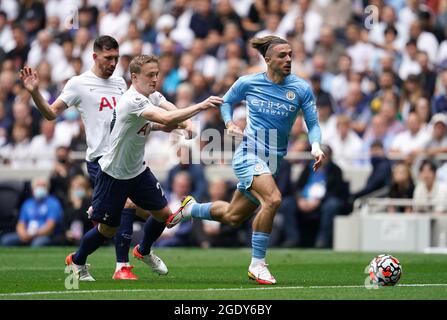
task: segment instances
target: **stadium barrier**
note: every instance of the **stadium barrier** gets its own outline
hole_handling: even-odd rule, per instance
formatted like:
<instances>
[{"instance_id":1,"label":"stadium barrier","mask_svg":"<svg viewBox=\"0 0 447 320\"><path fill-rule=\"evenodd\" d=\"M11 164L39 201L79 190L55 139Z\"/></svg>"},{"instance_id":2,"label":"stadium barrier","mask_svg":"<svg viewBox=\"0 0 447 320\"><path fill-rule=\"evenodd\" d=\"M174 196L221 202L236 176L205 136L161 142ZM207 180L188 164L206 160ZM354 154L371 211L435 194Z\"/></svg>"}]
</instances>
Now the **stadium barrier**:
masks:
<instances>
[{"instance_id":1,"label":"stadium barrier","mask_svg":"<svg viewBox=\"0 0 447 320\"><path fill-rule=\"evenodd\" d=\"M367 198L355 203L353 213L348 216L336 216L334 223L334 250L339 251L407 252L447 252L447 214L436 213L429 207L430 211L425 211L426 207L446 206L447 202L438 203L433 201L415 201L411 199ZM413 213L389 213L385 210L388 206L407 207L413 208Z\"/></svg>"}]
</instances>

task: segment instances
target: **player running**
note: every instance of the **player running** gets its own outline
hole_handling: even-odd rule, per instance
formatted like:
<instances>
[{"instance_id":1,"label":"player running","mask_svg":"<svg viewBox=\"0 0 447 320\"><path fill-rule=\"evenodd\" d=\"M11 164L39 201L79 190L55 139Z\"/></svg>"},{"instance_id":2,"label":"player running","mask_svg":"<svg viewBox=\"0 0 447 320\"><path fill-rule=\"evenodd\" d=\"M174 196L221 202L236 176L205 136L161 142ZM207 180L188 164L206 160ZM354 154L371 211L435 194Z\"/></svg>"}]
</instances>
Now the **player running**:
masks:
<instances>
[{"instance_id":1,"label":"player running","mask_svg":"<svg viewBox=\"0 0 447 320\"><path fill-rule=\"evenodd\" d=\"M121 213L128 198L138 206L145 210L150 210L153 217L162 222L166 222L171 213L159 182L144 163L144 148L147 136L151 130L162 130L168 132L179 127L180 123L206 109L220 106L223 102L222 98L212 96L198 104L182 109L167 111L153 105L148 97L154 92L159 71L158 60L155 56L142 55L134 58L129 65L132 81L132 85L122 96L113 115L109 145L106 152L99 161L100 170L97 176L94 191L92 220L98 222L97 227L93 228L83 236L79 250L67 256L66 262L79 277L87 281L94 281L88 270L86 263L87 257L100 247L105 240L114 236L120 223ZM134 255L147 264L150 254L150 246L148 246L148 221L144 228L143 243L134 249Z\"/></svg>"},{"instance_id":2,"label":"player running","mask_svg":"<svg viewBox=\"0 0 447 320\"><path fill-rule=\"evenodd\" d=\"M76 107L80 114L85 125L87 145L86 158L87 167L92 187L94 187L96 177L99 171L98 161L105 152L109 136L113 111L123 93L127 90L127 86L123 78L113 76L119 57L119 46L116 40L109 36L100 36L95 41L93 47L93 54L94 64L91 70L70 79L65 86L61 94L53 104L49 105L38 90L39 80L35 71L28 67L21 70L21 78L25 87L30 93L38 109L46 119L51 120L62 114L65 109L72 106ZM132 271L128 256L133 230L132 228L136 211L130 205L122 213L120 228L115 237L115 243L117 263L113 279L130 280L139 279ZM161 234L165 228L163 224L149 217L149 226L151 237L148 241L150 246ZM152 270L160 274L168 274L168 269L161 259L152 253L148 258ZM155 92L149 96L151 103L168 110L176 109L174 105L166 100L160 93ZM138 214L146 220L148 214L138 209Z\"/></svg>"},{"instance_id":3,"label":"player running","mask_svg":"<svg viewBox=\"0 0 447 320\"><path fill-rule=\"evenodd\" d=\"M249 278L261 284L275 284L276 280L268 270L265 258L273 221L276 212L282 201L281 194L273 178L277 174L282 158L287 154L288 136L300 110L302 110L307 125L309 140L315 160L313 168L315 171L321 166L324 155L320 147L321 135L314 96L308 83L291 73L291 62L292 50L287 41L274 35L261 38L254 38L250 44L261 53L268 67L267 72L244 76L238 79L223 97L224 103L221 108L221 113L229 134L244 137L235 153L232 164L233 169L239 181L231 202L218 201L210 203L197 203L190 195L181 202L184 209L171 215L167 224L169 229L183 220L193 218L208 220L216 220L236 227L252 215L260 204L260 209L253 222L252 245L252 258L248 270ZM244 132L232 122L232 107L245 99L248 113L247 126Z\"/></svg>"}]
</instances>

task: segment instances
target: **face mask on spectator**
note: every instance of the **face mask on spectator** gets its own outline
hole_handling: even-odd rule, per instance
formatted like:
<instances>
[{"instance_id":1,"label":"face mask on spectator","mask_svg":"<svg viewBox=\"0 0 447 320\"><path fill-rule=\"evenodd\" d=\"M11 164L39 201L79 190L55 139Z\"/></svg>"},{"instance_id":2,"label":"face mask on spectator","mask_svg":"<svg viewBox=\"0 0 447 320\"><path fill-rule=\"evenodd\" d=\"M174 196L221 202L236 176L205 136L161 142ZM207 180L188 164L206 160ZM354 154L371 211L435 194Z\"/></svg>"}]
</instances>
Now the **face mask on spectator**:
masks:
<instances>
[{"instance_id":1,"label":"face mask on spectator","mask_svg":"<svg viewBox=\"0 0 447 320\"><path fill-rule=\"evenodd\" d=\"M41 200L42 199L48 195L48 192L46 188L44 187L36 187L33 192L34 196L37 200Z\"/></svg>"},{"instance_id":2,"label":"face mask on spectator","mask_svg":"<svg viewBox=\"0 0 447 320\"><path fill-rule=\"evenodd\" d=\"M67 109L64 113L64 117L67 121L72 122L78 120L79 116L79 113L74 109Z\"/></svg>"},{"instance_id":3,"label":"face mask on spectator","mask_svg":"<svg viewBox=\"0 0 447 320\"><path fill-rule=\"evenodd\" d=\"M81 199L85 197L86 196L86 192L85 189L81 188L76 188L73 192L74 197L79 198L77 199Z\"/></svg>"}]
</instances>

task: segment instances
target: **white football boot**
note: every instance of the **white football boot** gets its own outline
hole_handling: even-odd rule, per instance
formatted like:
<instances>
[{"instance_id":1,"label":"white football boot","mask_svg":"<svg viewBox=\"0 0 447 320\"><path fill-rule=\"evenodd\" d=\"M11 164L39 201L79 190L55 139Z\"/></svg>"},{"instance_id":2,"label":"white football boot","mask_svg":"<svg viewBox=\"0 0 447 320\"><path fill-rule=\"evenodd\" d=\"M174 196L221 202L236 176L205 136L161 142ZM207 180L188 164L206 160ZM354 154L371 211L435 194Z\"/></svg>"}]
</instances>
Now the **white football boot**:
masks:
<instances>
[{"instance_id":1,"label":"white football boot","mask_svg":"<svg viewBox=\"0 0 447 320\"><path fill-rule=\"evenodd\" d=\"M254 280L258 283L264 285L272 285L276 284L276 280L271 274L267 267L268 265L264 263L258 263L258 264L252 267L251 264L248 271L248 275L249 279Z\"/></svg>"},{"instance_id":2,"label":"white football boot","mask_svg":"<svg viewBox=\"0 0 447 320\"><path fill-rule=\"evenodd\" d=\"M168 269L164 262L157 256L151 251L149 254L144 256L138 252L138 249L139 245L136 245L133 250L133 254L135 258L143 262L149 266L152 270L152 271L157 273L160 275L164 275L168 274Z\"/></svg>"}]
</instances>

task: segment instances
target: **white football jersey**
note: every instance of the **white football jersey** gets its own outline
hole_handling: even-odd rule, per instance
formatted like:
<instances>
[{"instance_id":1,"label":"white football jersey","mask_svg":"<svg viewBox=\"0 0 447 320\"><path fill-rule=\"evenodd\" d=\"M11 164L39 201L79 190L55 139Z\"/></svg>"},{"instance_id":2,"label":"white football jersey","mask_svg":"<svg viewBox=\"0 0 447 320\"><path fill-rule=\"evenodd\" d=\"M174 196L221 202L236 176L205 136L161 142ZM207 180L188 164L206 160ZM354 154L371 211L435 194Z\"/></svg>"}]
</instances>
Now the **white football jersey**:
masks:
<instances>
[{"instance_id":1,"label":"white football jersey","mask_svg":"<svg viewBox=\"0 0 447 320\"><path fill-rule=\"evenodd\" d=\"M121 97L128 88L123 78L114 76L107 79L100 78L90 70L72 78L68 81L59 97L68 107L75 106L80 113L85 126L87 147L86 156L86 161L92 161L104 154L107 146L108 138L110 134L110 125L114 108L116 107Z\"/></svg>"},{"instance_id":2,"label":"white football jersey","mask_svg":"<svg viewBox=\"0 0 447 320\"><path fill-rule=\"evenodd\" d=\"M144 149L147 135L150 133L151 126L150 122L141 116L141 115L146 108L158 107L162 102L166 100L158 91L147 97L138 92L132 85L122 96L115 111L115 115L112 124L113 128L110 135L109 145L105 154L99 161L102 171L116 179L125 180L134 178L143 172L146 167L144 164Z\"/></svg>"}]
</instances>

